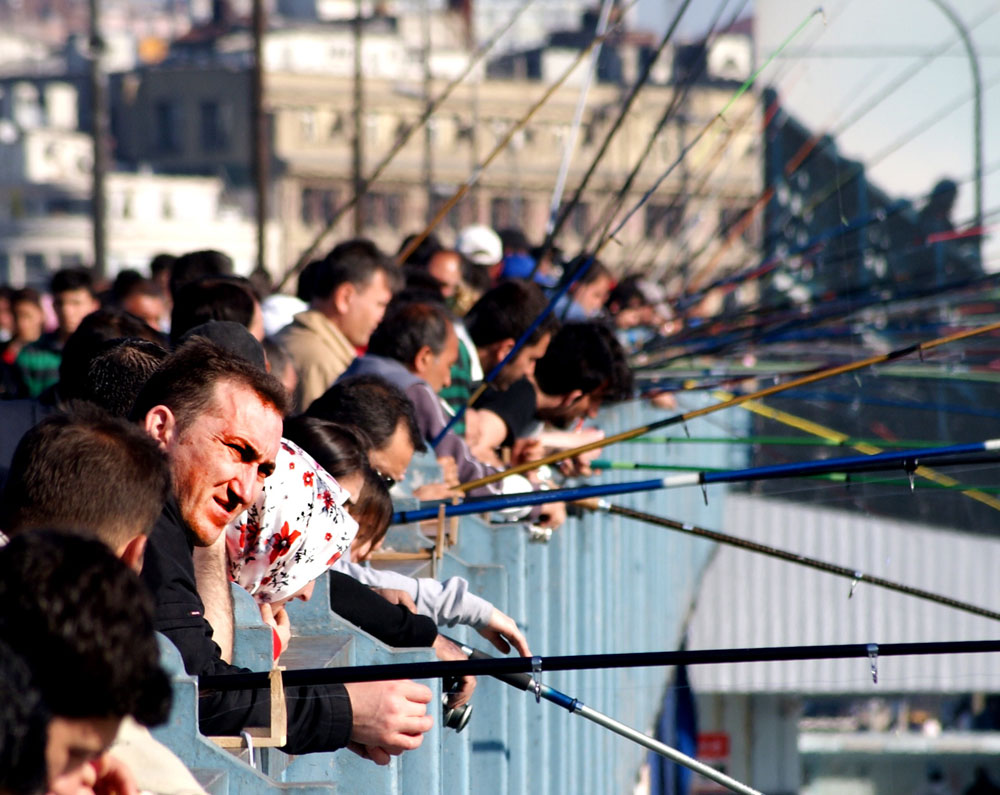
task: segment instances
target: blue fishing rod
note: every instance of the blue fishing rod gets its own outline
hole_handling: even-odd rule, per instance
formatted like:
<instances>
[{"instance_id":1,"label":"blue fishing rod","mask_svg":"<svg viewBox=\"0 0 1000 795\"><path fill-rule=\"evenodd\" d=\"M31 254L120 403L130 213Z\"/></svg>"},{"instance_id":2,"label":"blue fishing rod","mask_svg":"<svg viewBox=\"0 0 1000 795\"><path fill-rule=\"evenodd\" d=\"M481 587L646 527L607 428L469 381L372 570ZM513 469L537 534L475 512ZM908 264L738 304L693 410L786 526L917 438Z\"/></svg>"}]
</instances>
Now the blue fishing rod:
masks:
<instances>
[{"instance_id":1,"label":"blue fishing rod","mask_svg":"<svg viewBox=\"0 0 1000 795\"><path fill-rule=\"evenodd\" d=\"M790 310L783 316L760 321L748 327L729 332L718 338L722 330L717 328L714 321L692 329L688 340L675 342L669 337L659 338L647 351L674 345L680 346L691 345L687 350L661 357L652 352L643 352L635 356L635 369L647 369L663 366L679 359L718 353L740 343L765 344L780 340L781 336L793 330L817 325L880 304L890 304L905 300L941 294L955 290L970 289L976 286L997 281L999 274L987 274L939 286L932 285L883 295L877 284L859 290L869 297L858 300L846 299L825 303L822 308L806 305ZM710 333L714 336L711 342L704 342L704 336ZM698 331L702 335L691 339Z\"/></svg>"},{"instance_id":2,"label":"blue fishing rod","mask_svg":"<svg viewBox=\"0 0 1000 795\"><path fill-rule=\"evenodd\" d=\"M459 409L431 442L432 447L436 447L448 432L464 415L469 406L475 403L504 367L513 360L534 333L553 311L557 302L565 296L569 290L589 269L601 251L626 226L629 221L649 200L673 171L717 122L725 119L725 114L754 83L761 72L807 25L814 17L822 13L822 9L816 9L807 16L753 74L748 77L732 95L720 111L712 117L681 151L678 156L602 241L593 253L583 258L580 264L551 297L547 305L524 332L504 358L488 373L482 384L477 388L466 404Z\"/></svg>"},{"instance_id":3,"label":"blue fishing rod","mask_svg":"<svg viewBox=\"0 0 1000 795\"><path fill-rule=\"evenodd\" d=\"M572 714L586 719L697 773L740 795L762 795L762 793L683 753L586 705L581 701L541 682L538 677L540 672L531 673L494 673L495 678L511 686L534 695L537 704L543 699L560 707ZM498 659L458 641L452 640L471 660L487 660Z\"/></svg>"},{"instance_id":4,"label":"blue fishing rod","mask_svg":"<svg viewBox=\"0 0 1000 795\"><path fill-rule=\"evenodd\" d=\"M792 477L803 477L832 472L859 472L901 468L911 474L925 460L996 451L1000 450L1000 438L980 442L828 459L719 471L700 471L678 474L656 479L618 483L607 483L537 492L465 500L457 504L436 503L433 507L399 511L392 515L392 524L401 524L422 521L439 517L442 505L446 517L468 515L555 502L576 501L651 490L723 483L745 482ZM969 463L968 459L962 459L962 463Z\"/></svg>"}]
</instances>

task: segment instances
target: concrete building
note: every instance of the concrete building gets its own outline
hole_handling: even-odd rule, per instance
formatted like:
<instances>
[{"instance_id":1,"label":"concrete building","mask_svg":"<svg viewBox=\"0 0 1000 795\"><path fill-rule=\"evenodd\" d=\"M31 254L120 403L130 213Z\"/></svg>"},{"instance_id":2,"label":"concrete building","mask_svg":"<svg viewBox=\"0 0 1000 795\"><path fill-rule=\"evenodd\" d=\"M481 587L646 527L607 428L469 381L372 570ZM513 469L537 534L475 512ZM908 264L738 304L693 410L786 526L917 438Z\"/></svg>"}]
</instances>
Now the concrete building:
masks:
<instances>
[{"instance_id":1,"label":"concrete building","mask_svg":"<svg viewBox=\"0 0 1000 795\"><path fill-rule=\"evenodd\" d=\"M93 262L90 207L92 138L78 128L78 97L71 83L58 81L36 82L21 80L7 83L0 106L0 283L40 286L47 284L49 273L57 268ZM228 193L224 181L219 176L184 176L155 174L147 169L132 173L112 172L107 177L107 228L109 276L124 268L145 268L156 253L178 253L203 248L221 248L232 256L240 273L249 273L256 259L256 230L244 208ZM273 223L268 230L271 260L276 260L280 249L280 231Z\"/></svg>"},{"instance_id":2,"label":"concrete building","mask_svg":"<svg viewBox=\"0 0 1000 795\"><path fill-rule=\"evenodd\" d=\"M665 181L602 256L617 267L645 267L654 261L673 268L689 249L715 248L718 227L753 203L761 190L756 98L746 94L729 112L729 126L718 125L681 159L686 142L711 120L731 95L731 82L711 80L695 85L672 120L660 132L629 195L619 202L617 193L653 135L657 122L678 88L671 84L646 86L557 242L570 252L594 238L612 211L631 208L665 170L674 167ZM353 39L336 25L326 29L309 27L267 34L266 107L271 120L272 212L284 232L282 254L272 268L292 264L352 193L353 81ZM235 186L249 185L249 75L246 69L168 64L139 73L116 112L119 155L131 165L148 164L160 172L222 174ZM365 233L393 252L406 232L417 231L459 187L547 88L544 80L485 79L460 85L432 118L430 161L425 158L422 131L401 150L360 204ZM437 231L447 244L462 225L479 222L497 227L522 226L531 240L542 241L552 189L569 132L579 91L569 84L555 93L483 174L462 202L450 211ZM424 110L422 68L413 53L385 30L364 34L363 172L367 176ZM567 198L583 174L621 107L623 85L602 82L592 88L568 182ZM723 264L744 262L757 242L749 232L745 240L725 252ZM348 213L325 242L353 234L353 218ZM434 79L430 96L443 92L445 78Z\"/></svg>"}]
</instances>

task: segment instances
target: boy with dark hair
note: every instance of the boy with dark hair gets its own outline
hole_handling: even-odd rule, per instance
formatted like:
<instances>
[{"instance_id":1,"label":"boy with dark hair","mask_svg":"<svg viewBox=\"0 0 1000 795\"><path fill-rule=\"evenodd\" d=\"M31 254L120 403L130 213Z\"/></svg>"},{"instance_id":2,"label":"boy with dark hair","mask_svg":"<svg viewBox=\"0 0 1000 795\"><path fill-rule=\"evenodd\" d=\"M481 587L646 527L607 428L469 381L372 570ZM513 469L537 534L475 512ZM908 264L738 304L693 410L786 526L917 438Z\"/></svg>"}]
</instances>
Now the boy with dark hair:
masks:
<instances>
[{"instance_id":1,"label":"boy with dark hair","mask_svg":"<svg viewBox=\"0 0 1000 795\"><path fill-rule=\"evenodd\" d=\"M299 376L297 405L304 409L323 393L347 368L356 355L357 349L366 346L372 333L381 321L392 295L399 287L400 278L396 266L369 240L358 238L338 244L315 268L310 279L310 309L295 316L293 322L279 333L279 339L289 352Z\"/></svg>"},{"instance_id":2,"label":"boy with dark hair","mask_svg":"<svg viewBox=\"0 0 1000 795\"><path fill-rule=\"evenodd\" d=\"M56 331L42 335L38 340L25 346L18 355L16 361L29 396L35 397L59 380L59 369L64 345L86 316L99 308L90 272L82 267L58 271L49 283L58 324Z\"/></svg>"},{"instance_id":3,"label":"boy with dark hair","mask_svg":"<svg viewBox=\"0 0 1000 795\"><path fill-rule=\"evenodd\" d=\"M154 441L128 421L112 417L95 406L77 404L69 414L51 415L28 432L22 439L15 452L0 508L0 528L11 537L39 527L89 531L138 572L141 566L147 535L159 516L169 492L169 472L166 459Z\"/></svg>"},{"instance_id":4,"label":"boy with dark hair","mask_svg":"<svg viewBox=\"0 0 1000 795\"><path fill-rule=\"evenodd\" d=\"M175 293L171 317L170 337L172 345L178 345L188 331L210 321L230 321L238 323L248 329L260 341L264 336L263 317L259 300L249 281L241 277L231 276L211 276L189 281Z\"/></svg>"},{"instance_id":5,"label":"boy with dark hair","mask_svg":"<svg viewBox=\"0 0 1000 795\"><path fill-rule=\"evenodd\" d=\"M124 717L131 716L146 727L162 723L168 715L171 693L169 677L159 664L159 650L153 631L153 613L148 594L136 576L98 540L54 530L36 530L13 539L0 552L0 638L25 660L51 718L46 746L49 790L65 792L75 787L92 786L103 772L113 779L116 771L106 753Z\"/></svg>"},{"instance_id":6,"label":"boy with dark hair","mask_svg":"<svg viewBox=\"0 0 1000 795\"><path fill-rule=\"evenodd\" d=\"M156 343L134 338L108 340L91 362L81 394L82 399L99 406L113 416L127 418L140 390L168 355L166 350Z\"/></svg>"},{"instance_id":7,"label":"boy with dark hair","mask_svg":"<svg viewBox=\"0 0 1000 795\"><path fill-rule=\"evenodd\" d=\"M234 268L232 259L221 251L209 249L185 253L174 260L169 271L168 283L171 300L176 300L177 294L181 287L190 282L204 277L228 275L233 273Z\"/></svg>"},{"instance_id":8,"label":"boy with dark hair","mask_svg":"<svg viewBox=\"0 0 1000 795\"><path fill-rule=\"evenodd\" d=\"M32 795L44 791L47 778L45 751L47 729L49 718L39 692L32 682L30 672L25 661L0 640L0 792L12 795Z\"/></svg>"}]
</instances>

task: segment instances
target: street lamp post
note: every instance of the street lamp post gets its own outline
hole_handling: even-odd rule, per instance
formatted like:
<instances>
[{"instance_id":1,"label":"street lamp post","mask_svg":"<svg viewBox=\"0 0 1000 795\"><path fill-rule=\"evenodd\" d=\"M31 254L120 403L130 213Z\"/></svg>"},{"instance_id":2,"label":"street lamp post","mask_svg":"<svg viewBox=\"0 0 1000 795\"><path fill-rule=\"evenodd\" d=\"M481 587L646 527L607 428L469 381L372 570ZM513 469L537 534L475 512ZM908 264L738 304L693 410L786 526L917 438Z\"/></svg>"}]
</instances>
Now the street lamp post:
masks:
<instances>
[{"instance_id":1,"label":"street lamp post","mask_svg":"<svg viewBox=\"0 0 1000 795\"><path fill-rule=\"evenodd\" d=\"M982 176L983 172L982 153L982 84L978 57L968 30L953 8L943 0L931 0L948 18L958 31L966 50L971 67L974 94L973 121L974 187L974 226L977 231L976 239L977 250L981 247L982 233Z\"/></svg>"}]
</instances>

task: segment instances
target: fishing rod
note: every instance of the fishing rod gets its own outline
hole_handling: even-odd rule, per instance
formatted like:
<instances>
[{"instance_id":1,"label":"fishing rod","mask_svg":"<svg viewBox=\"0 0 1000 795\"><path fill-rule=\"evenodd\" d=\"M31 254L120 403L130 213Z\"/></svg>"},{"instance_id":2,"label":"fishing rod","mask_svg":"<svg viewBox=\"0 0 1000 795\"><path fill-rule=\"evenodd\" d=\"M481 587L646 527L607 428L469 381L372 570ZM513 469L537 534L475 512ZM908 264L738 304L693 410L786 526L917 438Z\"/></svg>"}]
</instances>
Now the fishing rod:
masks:
<instances>
[{"instance_id":1,"label":"fishing rod","mask_svg":"<svg viewBox=\"0 0 1000 795\"><path fill-rule=\"evenodd\" d=\"M574 448L550 454L534 461L528 461L482 478L460 484L455 488L465 491L491 483L513 474L518 474L622 441L640 436L663 427L684 423L692 419L752 400L756 400L831 377L856 371L877 364L890 362L913 354L931 350L940 346L978 335L1000 330L1000 321L974 329L966 330L927 341L909 345L890 352L839 365L793 379L787 382L772 385L742 396L734 396L721 402L675 415Z\"/></svg>"},{"instance_id":2,"label":"fishing rod","mask_svg":"<svg viewBox=\"0 0 1000 795\"><path fill-rule=\"evenodd\" d=\"M767 435L727 437L689 436L645 436L627 441L633 444L709 444L783 446L815 446L842 447L857 444L887 444L891 446L909 449L934 446L943 442L922 440L893 440L853 437L847 437L841 440L795 436ZM593 461L590 466L597 467L597 461Z\"/></svg>"},{"instance_id":3,"label":"fishing rod","mask_svg":"<svg viewBox=\"0 0 1000 795\"><path fill-rule=\"evenodd\" d=\"M786 254L768 257L760 263L717 280L696 293L678 298L676 302L679 307L683 308L699 300L715 289L738 286L772 272L780 265L801 256L804 264L811 264L822 250L837 238L847 234L861 231L868 226L886 221L889 217L910 206L908 202L901 200L874 213L860 214L852 219L840 222L817 233L803 244L795 246ZM791 309L802 306L787 298L783 303L744 308L740 312L716 316L708 320L715 323L765 313L770 314L785 309ZM885 282L852 287L834 295L832 300L841 300L852 295L865 295L884 288L898 288L898 282L886 280ZM857 249L841 252L838 256L824 260L822 264L828 266L849 262L872 250L872 245L861 245ZM905 256L919 252L936 242L929 237L922 242L899 249L889 249L879 252L886 255ZM1000 208L995 208L986 215L1000 214ZM987 278L995 278L995 274L983 274ZM889 296L879 295L880 300L887 300ZM660 343L659 338L646 345ZM909 278L916 280L917 274L911 274Z\"/></svg>"},{"instance_id":4,"label":"fishing rod","mask_svg":"<svg viewBox=\"0 0 1000 795\"><path fill-rule=\"evenodd\" d=\"M845 317L876 305L898 303L903 300L920 298L970 288L976 285L996 281L998 274L986 274L943 285L928 284L905 291L897 291L895 296L881 294L876 285L858 289L859 294L867 294L866 298L856 300L846 299L824 303L822 307L804 304L777 317L760 319L748 326L731 331L720 339L723 330L713 325L701 333L712 335L712 342L703 342L695 337L690 343L699 347L679 352L667 350L658 355L642 351L634 357L633 368L639 370L663 366L678 360L718 353L738 344L747 342L757 345L772 342L775 338L792 330L816 325ZM672 343L672 338L666 337L658 340L652 350L682 343Z\"/></svg>"},{"instance_id":5,"label":"fishing rod","mask_svg":"<svg viewBox=\"0 0 1000 795\"><path fill-rule=\"evenodd\" d=\"M828 473L806 476L810 479L823 480L849 487L857 485L868 485L904 487L914 490L936 490L963 491L970 489L969 485L959 483L948 485L932 481L912 481L908 479L858 476L856 471L849 473ZM637 470L676 471L696 471L700 468L690 465L676 465L634 462L628 461L611 461L599 459L589 463L594 470ZM948 466L957 466L969 463L980 465L1000 462L1000 456L990 455L964 461L948 459ZM1000 487L975 486L975 490L990 494L1000 494ZM722 468L703 468L706 471L717 472L725 470Z\"/></svg>"},{"instance_id":6,"label":"fishing rod","mask_svg":"<svg viewBox=\"0 0 1000 795\"><path fill-rule=\"evenodd\" d=\"M621 494L701 485L707 501L706 486L711 484L746 482L794 477L804 477L832 472L862 472L901 468L909 474L916 472L921 460L954 457L967 453L1000 451L1000 438L973 443L872 454L717 471L699 470L649 480L599 484L471 499L455 504L438 503L433 506L395 512L392 516L392 524L404 524L438 518L443 513L445 518L558 502L570 502ZM970 463L970 459L964 458L957 462L963 465ZM978 463L984 460L972 458L971 462ZM993 459L985 459L984 463L991 463Z\"/></svg>"},{"instance_id":7,"label":"fishing rod","mask_svg":"<svg viewBox=\"0 0 1000 795\"><path fill-rule=\"evenodd\" d=\"M850 440L849 435L802 417L765 405L758 400L744 401L742 406L745 410L813 435L832 440ZM928 467L920 466L915 469L913 474L936 483L958 487L959 482ZM964 496L982 503L996 510L1000 510L1000 500L975 488L962 489ZM849 445L860 453L871 455L883 452L882 447L861 442ZM730 393L720 391L714 394L717 398L724 399L731 397Z\"/></svg>"},{"instance_id":8,"label":"fishing rod","mask_svg":"<svg viewBox=\"0 0 1000 795\"><path fill-rule=\"evenodd\" d=\"M556 92L584 60L594 47L603 42L623 23L626 8L621 15L603 34L595 36L574 58L569 66L545 91L520 119L512 125L490 153L442 206L423 230L411 238L407 245L398 254L397 261L403 263L439 224L479 179L492 162L504 151L514 137L534 115ZM630 5L634 5L637 0L631 0Z\"/></svg>"},{"instance_id":9,"label":"fishing rod","mask_svg":"<svg viewBox=\"0 0 1000 795\"><path fill-rule=\"evenodd\" d=\"M674 93L652 132L647 138L645 145L623 185L617 193L609 202L604 214L605 220L594 225L594 231L601 229L595 238L595 243L603 239L608 233L613 223L615 215L620 209L633 185L635 180L663 130L678 108L684 104L696 80L707 68L707 58L698 70L686 76L680 91L675 88ZM730 0L721 0L716 10L704 39L704 45L707 49L709 40L714 38L717 27ZM739 19L749 0L742 0L739 6L734 10L723 29L728 29ZM687 193L683 188L677 194Z\"/></svg>"},{"instance_id":10,"label":"fishing rod","mask_svg":"<svg viewBox=\"0 0 1000 795\"><path fill-rule=\"evenodd\" d=\"M887 86L884 91L837 127L829 135L817 133L806 139L799 149L787 162L783 170L786 178L790 177L814 151L821 152L833 145L835 139L904 85L955 43L955 39L931 53ZM722 246L716 252L712 260L696 275L714 270L722 256L769 202L774 194L774 187L768 187L757 202L734 224ZM867 163L868 168L884 159L969 100L971 95L938 110L888 147L879 152L877 161ZM851 164L852 174L845 177L838 174L828 188L821 192L820 198L814 201L805 212L813 210L834 192L864 171L866 165ZM976 21L969 29L974 29L996 13L998 9L993 9ZM991 77L990 86L998 79ZM779 221L776 226L783 226L785 221Z\"/></svg>"},{"instance_id":11,"label":"fishing rod","mask_svg":"<svg viewBox=\"0 0 1000 795\"><path fill-rule=\"evenodd\" d=\"M466 402L448 421L431 443L432 447L436 447L448 432L464 415L466 410L475 403L503 368L516 356L527 341L551 313L558 302L590 267L606 244L613 239L635 213L645 204L666 178L687 153L716 122L723 119L726 112L751 86L759 74L776 55L778 51L772 53L764 64L741 84L724 106L702 129L684 149L670 167L639 200L595 251L581 263L554 293L546 306L518 339L504 358L492 369ZM784 40L781 47L786 46L808 23L822 9L816 9Z\"/></svg>"},{"instance_id":12,"label":"fishing rod","mask_svg":"<svg viewBox=\"0 0 1000 795\"><path fill-rule=\"evenodd\" d=\"M886 99L905 85L960 40L960 36L950 37L945 43L931 51L892 80L878 93L871 98L840 124L827 134L816 134L812 137L817 140L817 144L810 148L810 152L822 152L834 144L835 139L860 120ZM976 20L967 26L967 31L971 32L1000 11L998 6L988 10Z\"/></svg>"},{"instance_id":13,"label":"fishing rod","mask_svg":"<svg viewBox=\"0 0 1000 795\"><path fill-rule=\"evenodd\" d=\"M399 135L395 143L352 197L335 211L322 229L292 267L282 276L275 287L275 291L279 292L289 279L301 271L309 261L325 237L332 232L338 222L349 210L353 208L390 163L409 141L430 119L451 94L467 77L513 26L521 16L537 0L525 0L506 23L497 33L471 56L464 70L445 87L439 96L432 101L414 123L406 127Z\"/></svg>"},{"instance_id":14,"label":"fishing rod","mask_svg":"<svg viewBox=\"0 0 1000 795\"><path fill-rule=\"evenodd\" d=\"M585 188L628 114L642 87L646 84L653 69L672 37L691 0L684 0L675 14L652 56L648 59L641 72L632 85L619 113L603 140L576 190L567 205L561 210L557 219L548 230L541 248L542 253L537 260L531 275L538 269L539 263L548 257L551 252L555 237L579 202Z\"/></svg>"},{"instance_id":15,"label":"fishing rod","mask_svg":"<svg viewBox=\"0 0 1000 795\"><path fill-rule=\"evenodd\" d=\"M591 84L596 71L601 48L599 44L593 51L580 92L563 153L552 194L546 227L546 235L553 229L561 200L584 113ZM596 33L599 35L605 32L614 0L603 0L597 22Z\"/></svg>"},{"instance_id":16,"label":"fishing rod","mask_svg":"<svg viewBox=\"0 0 1000 795\"><path fill-rule=\"evenodd\" d=\"M518 674L495 674L495 678L511 686L534 695L537 704L542 698L565 709L571 714L580 716L699 774L741 795L762 795L762 793L687 755L649 736L583 704L580 700L567 695L543 683L533 674L522 673ZM452 640L471 660L498 659L458 641Z\"/></svg>"},{"instance_id":17,"label":"fishing rod","mask_svg":"<svg viewBox=\"0 0 1000 795\"><path fill-rule=\"evenodd\" d=\"M994 620L1000 620L1000 613L946 596L882 578L851 567L845 567L745 539L621 506L600 501L595 510L682 532L686 534L783 560L852 580L851 596L858 583L867 583L888 590Z\"/></svg>"},{"instance_id":18,"label":"fishing rod","mask_svg":"<svg viewBox=\"0 0 1000 795\"><path fill-rule=\"evenodd\" d=\"M958 641L812 645L552 656L517 657L387 664L286 670L281 673L285 687L311 686L360 682L504 675L529 673L534 677L546 672L710 664L803 661L826 659L865 659L874 661L879 657L920 656L991 653L1000 651L1000 640L966 640ZM199 676L200 692L257 689L270 687L270 671Z\"/></svg>"}]
</instances>

